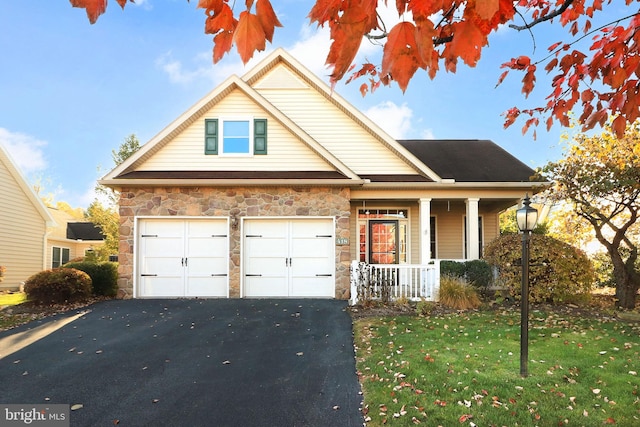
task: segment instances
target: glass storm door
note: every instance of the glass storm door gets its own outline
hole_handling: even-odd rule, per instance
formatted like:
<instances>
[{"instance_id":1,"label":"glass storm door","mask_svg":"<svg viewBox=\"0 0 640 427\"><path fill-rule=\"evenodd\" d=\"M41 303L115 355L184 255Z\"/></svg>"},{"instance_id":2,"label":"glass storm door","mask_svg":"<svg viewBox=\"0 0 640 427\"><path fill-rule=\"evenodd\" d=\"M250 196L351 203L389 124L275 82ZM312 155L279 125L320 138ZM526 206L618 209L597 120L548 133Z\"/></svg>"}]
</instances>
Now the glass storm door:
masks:
<instances>
[{"instance_id":1,"label":"glass storm door","mask_svg":"<svg viewBox=\"0 0 640 427\"><path fill-rule=\"evenodd\" d=\"M373 264L398 264L398 250L397 246L398 238L398 220L369 220L369 261Z\"/></svg>"}]
</instances>

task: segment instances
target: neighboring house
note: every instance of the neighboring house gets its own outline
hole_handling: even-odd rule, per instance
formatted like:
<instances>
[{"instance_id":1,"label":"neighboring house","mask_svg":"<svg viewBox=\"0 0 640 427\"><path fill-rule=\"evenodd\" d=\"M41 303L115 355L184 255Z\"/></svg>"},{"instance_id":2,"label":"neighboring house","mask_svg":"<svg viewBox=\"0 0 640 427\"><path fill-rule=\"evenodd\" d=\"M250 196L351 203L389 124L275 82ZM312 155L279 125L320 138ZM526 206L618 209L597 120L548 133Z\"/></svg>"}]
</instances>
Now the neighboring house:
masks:
<instances>
[{"instance_id":1,"label":"neighboring house","mask_svg":"<svg viewBox=\"0 0 640 427\"><path fill-rule=\"evenodd\" d=\"M529 182L534 171L490 141L395 140L280 48L242 77L232 76L189 109L99 182L120 191L120 289L129 297L349 297L349 268L352 260L379 263L424 264L435 258L478 259L484 245L499 235L498 213L518 203L526 193L536 193L543 184Z\"/></svg>"},{"instance_id":2,"label":"neighboring house","mask_svg":"<svg viewBox=\"0 0 640 427\"><path fill-rule=\"evenodd\" d=\"M47 241L47 268L52 268L59 267L73 259L86 256L89 251L91 251L104 244L104 236L100 228L91 222L80 221L65 211L50 207L47 209L58 225L50 230Z\"/></svg>"},{"instance_id":3,"label":"neighboring house","mask_svg":"<svg viewBox=\"0 0 640 427\"><path fill-rule=\"evenodd\" d=\"M18 289L23 282L32 275L46 268L46 247L47 227L54 226L54 221L41 200L27 183L4 148L0 145L0 265L7 267L4 278L0 285L0 289Z\"/></svg>"}]
</instances>

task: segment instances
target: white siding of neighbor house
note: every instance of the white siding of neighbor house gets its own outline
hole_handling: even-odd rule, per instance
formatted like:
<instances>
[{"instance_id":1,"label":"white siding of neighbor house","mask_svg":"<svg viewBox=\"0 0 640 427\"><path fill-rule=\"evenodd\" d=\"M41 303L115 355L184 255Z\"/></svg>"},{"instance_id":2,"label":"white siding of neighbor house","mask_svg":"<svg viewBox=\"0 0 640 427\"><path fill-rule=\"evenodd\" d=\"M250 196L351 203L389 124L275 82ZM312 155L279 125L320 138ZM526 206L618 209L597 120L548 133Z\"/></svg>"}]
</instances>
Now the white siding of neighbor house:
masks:
<instances>
[{"instance_id":1,"label":"white siding of neighbor house","mask_svg":"<svg viewBox=\"0 0 640 427\"><path fill-rule=\"evenodd\" d=\"M0 284L0 288L16 288L30 276L43 269L43 262L46 226L46 222L29 197L24 193L23 188L9 171L8 166L0 155L0 265L7 267L4 278Z\"/></svg>"},{"instance_id":2,"label":"white siding of neighbor house","mask_svg":"<svg viewBox=\"0 0 640 427\"><path fill-rule=\"evenodd\" d=\"M358 123L315 90L311 88L305 89L258 89L258 92L268 100L347 166L357 174L411 174L416 172L381 142L375 138Z\"/></svg>"},{"instance_id":3,"label":"white siding of neighbor house","mask_svg":"<svg viewBox=\"0 0 640 427\"><path fill-rule=\"evenodd\" d=\"M161 149L136 169L141 171L148 170L160 171L183 170L250 171L327 171L336 169L320 157L279 122L239 90L235 90ZM204 155L205 118L226 118L267 118L267 155L243 156Z\"/></svg>"}]
</instances>

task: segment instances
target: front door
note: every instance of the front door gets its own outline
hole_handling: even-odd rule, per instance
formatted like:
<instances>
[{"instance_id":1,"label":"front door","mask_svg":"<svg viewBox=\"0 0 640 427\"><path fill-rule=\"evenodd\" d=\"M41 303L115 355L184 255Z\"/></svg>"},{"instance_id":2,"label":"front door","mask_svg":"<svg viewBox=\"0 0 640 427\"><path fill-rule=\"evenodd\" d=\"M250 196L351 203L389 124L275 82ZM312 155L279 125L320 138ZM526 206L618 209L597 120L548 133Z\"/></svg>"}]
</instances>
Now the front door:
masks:
<instances>
[{"instance_id":1,"label":"front door","mask_svg":"<svg viewBox=\"0 0 640 427\"><path fill-rule=\"evenodd\" d=\"M371 264L398 264L398 220L369 220L369 259Z\"/></svg>"}]
</instances>

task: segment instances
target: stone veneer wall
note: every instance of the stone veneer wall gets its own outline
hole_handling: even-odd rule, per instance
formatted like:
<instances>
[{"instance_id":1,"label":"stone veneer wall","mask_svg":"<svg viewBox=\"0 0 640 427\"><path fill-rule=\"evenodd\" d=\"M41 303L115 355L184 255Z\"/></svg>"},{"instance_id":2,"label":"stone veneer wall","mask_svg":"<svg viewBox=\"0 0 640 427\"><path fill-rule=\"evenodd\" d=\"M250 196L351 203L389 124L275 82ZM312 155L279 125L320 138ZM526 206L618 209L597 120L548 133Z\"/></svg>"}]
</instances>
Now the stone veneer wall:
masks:
<instances>
[{"instance_id":1,"label":"stone veneer wall","mask_svg":"<svg viewBox=\"0 0 640 427\"><path fill-rule=\"evenodd\" d=\"M133 298L133 269L135 245L134 222L136 216L203 216L236 218L239 225L240 217L277 216L331 216L336 218L336 237L349 238L350 192L349 188L317 187L304 187L296 188L282 187L248 188L205 188L191 187L177 188L124 188L120 195L119 277L118 282L121 298ZM240 281L241 243L240 226L230 228L229 280L230 297L240 298ZM346 300L349 296L349 272L350 254L349 245L336 246L336 298Z\"/></svg>"}]
</instances>

